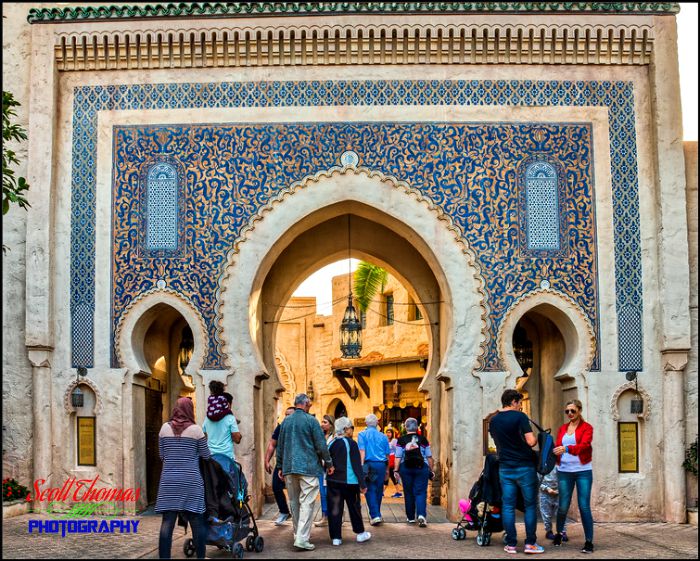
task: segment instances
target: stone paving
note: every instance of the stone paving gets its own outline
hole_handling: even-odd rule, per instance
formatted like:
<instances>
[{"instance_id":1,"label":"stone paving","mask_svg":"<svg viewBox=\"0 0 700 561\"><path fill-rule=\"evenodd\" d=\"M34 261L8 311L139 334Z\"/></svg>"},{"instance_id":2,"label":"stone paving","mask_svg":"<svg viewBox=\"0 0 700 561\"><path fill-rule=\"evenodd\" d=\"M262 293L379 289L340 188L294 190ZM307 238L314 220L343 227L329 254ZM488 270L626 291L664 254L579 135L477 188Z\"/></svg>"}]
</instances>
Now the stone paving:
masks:
<instances>
[{"instance_id":1,"label":"stone paving","mask_svg":"<svg viewBox=\"0 0 700 561\"><path fill-rule=\"evenodd\" d=\"M503 552L501 534L495 535L491 547L476 546L474 533L470 533L464 542L451 539L452 522L430 523L426 529L400 523L388 523L368 529L373 533L372 539L364 544L357 544L348 524L344 526L344 543L339 547L331 546L326 527L313 527L311 540L318 547L313 552L299 552L292 547L291 523L276 528L271 520L261 518L259 522L260 534L265 538L265 549L261 554L245 552L246 559L300 558L355 558L359 559L422 558L504 558L509 556ZM160 518L152 515L139 516L138 534L87 534L67 536L27 533L29 519L47 517L28 514L3 521L3 558L71 558L75 559L98 558L139 558L154 559L158 557L157 546ZM625 558L630 559L653 558L665 559L698 558L698 530L697 526L656 523L596 523L596 552L590 557L579 552L582 542L582 530L579 523L571 523L569 527L570 542L561 548L553 548L547 540L539 540L546 549L544 558ZM185 559L182 548L187 536L178 528L175 532L172 551L174 558ZM208 546L207 557L214 559L230 558L230 554ZM517 524L521 541L524 534L523 524Z\"/></svg>"}]
</instances>

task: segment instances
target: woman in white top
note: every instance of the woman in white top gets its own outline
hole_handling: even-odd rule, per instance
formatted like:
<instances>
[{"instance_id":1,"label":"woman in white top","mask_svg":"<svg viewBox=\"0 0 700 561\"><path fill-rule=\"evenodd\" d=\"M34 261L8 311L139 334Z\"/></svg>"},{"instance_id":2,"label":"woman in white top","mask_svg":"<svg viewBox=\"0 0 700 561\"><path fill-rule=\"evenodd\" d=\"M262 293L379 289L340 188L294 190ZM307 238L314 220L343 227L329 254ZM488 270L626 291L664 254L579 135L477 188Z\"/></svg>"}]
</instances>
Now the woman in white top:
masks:
<instances>
[{"instance_id":1,"label":"woman in white top","mask_svg":"<svg viewBox=\"0 0 700 561\"><path fill-rule=\"evenodd\" d=\"M568 418L568 422L561 426L558 433L554 452L558 457L559 503L557 518L557 532L553 541L553 546L560 546L562 541L562 533L575 486L577 490L578 504L585 537L585 543L581 553L592 553L594 549L593 544L593 521L590 504L592 481L592 449L593 427L582 419L582 403L575 399L567 402L564 411Z\"/></svg>"}]
</instances>

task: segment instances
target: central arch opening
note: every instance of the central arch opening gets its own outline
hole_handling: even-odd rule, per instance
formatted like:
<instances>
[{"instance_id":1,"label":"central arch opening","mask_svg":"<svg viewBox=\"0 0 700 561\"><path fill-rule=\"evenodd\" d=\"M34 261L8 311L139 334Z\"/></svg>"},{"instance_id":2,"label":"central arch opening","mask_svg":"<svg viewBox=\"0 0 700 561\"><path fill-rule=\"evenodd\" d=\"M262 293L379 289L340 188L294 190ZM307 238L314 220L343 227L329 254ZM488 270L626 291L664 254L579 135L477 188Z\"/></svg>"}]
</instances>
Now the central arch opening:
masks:
<instances>
[{"instance_id":1,"label":"central arch opening","mask_svg":"<svg viewBox=\"0 0 700 561\"><path fill-rule=\"evenodd\" d=\"M416 233L395 219L376 209L358 202L344 202L316 211L281 237L259 291L252 294L260 321L255 336L261 356L270 377L260 384L262 420L259 425L263 435L271 434L293 394L311 391L315 393L317 406L310 411L320 419L325 414L348 413L359 431L363 429L364 417L371 412L378 415L382 428L401 424L404 416L415 416L429 437L437 464L440 452L440 384L436 377L441 355L441 306L445 301L438 277L427 260L435 258ZM297 286L317 269L350 256L385 269L389 280L374 300L365 319L375 334L365 342L359 359L341 359L338 320L346 306L350 274L338 275L334 280L332 316L319 316L307 309L298 299L288 305ZM294 372L295 365L317 372L322 369L325 386L309 387L306 377ZM325 347L309 349L307 345L314 330L325 333ZM428 501L437 505L441 496L441 483L438 479L432 486ZM297 345L286 343L287 352L281 352L280 338L288 338L293 322ZM406 341L391 341L403 329L415 331ZM350 232L348 247L348 221Z\"/></svg>"}]
</instances>

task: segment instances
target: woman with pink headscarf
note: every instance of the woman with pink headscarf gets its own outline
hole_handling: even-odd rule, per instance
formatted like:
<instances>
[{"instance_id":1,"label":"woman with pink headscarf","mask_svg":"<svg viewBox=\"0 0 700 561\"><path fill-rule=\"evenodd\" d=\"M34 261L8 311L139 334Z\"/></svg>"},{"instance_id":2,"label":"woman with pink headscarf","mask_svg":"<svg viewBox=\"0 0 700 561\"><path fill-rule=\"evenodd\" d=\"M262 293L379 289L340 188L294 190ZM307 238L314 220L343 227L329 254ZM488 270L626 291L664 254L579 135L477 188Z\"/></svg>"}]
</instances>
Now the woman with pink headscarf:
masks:
<instances>
[{"instance_id":1,"label":"woman with pink headscarf","mask_svg":"<svg viewBox=\"0 0 700 561\"><path fill-rule=\"evenodd\" d=\"M210 453L206 438L201 428L195 422L193 401L189 398L185 397L178 399L172 413L171 420L163 425L159 434L159 450L163 465L156 504L155 511L163 515L159 540L159 556L162 560L171 558L172 536L178 514L182 514L192 528L194 546L198 558L204 559L206 544L205 501L204 484L199 467L199 458L210 458Z\"/></svg>"}]
</instances>

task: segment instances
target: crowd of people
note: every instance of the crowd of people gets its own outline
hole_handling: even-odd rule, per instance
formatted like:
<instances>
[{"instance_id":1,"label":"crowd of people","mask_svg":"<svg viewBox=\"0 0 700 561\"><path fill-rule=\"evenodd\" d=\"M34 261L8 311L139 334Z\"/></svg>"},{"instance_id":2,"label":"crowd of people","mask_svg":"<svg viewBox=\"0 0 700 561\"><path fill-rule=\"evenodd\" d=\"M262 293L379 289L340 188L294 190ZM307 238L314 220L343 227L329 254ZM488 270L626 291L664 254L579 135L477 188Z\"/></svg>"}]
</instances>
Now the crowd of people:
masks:
<instances>
[{"instance_id":1,"label":"crowd of people","mask_svg":"<svg viewBox=\"0 0 700 561\"><path fill-rule=\"evenodd\" d=\"M354 439L354 427L351 420L346 417L336 419L326 414L320 424L309 412L311 401L304 393L295 398L294 406L287 409L284 421L276 427L268 444L265 459L265 470L273 475L273 492L280 512L275 524L280 525L291 517L293 525L294 547L303 550L312 550L316 547L310 541L316 498L321 495L321 519L316 522L316 526L327 526L332 545L342 545L342 519L346 508L356 540L361 543L371 539L371 533L366 530L361 513L361 495L365 495L371 527L383 523L381 508L386 486L393 481L395 492L394 497L404 497L407 523L427 526L427 494L428 480L434 477L432 456L428 440L418 433L419 425L417 419L409 418L404 422L406 434L395 439L395 431L381 432L378 427L379 421L376 415L370 414L365 417L366 428ZM273 453L277 459L274 474L271 465ZM289 495L289 505L283 491L285 486ZM399 490L399 484L403 484L403 494Z\"/></svg>"},{"instance_id":2,"label":"crowd of people","mask_svg":"<svg viewBox=\"0 0 700 561\"><path fill-rule=\"evenodd\" d=\"M366 530L361 511L361 495L365 495L371 527L382 524L382 501L389 482L394 484L394 497L404 497L406 523L427 527L427 493L429 481L434 477L433 459L429 443L415 418L405 419L401 435L391 427L381 433L377 416L371 413L365 417L366 428L354 438L354 427L350 418L325 415L320 423L309 411L312 404L308 395L299 393L270 437L264 459L265 472L272 475L272 490L280 512L274 524L281 526L291 517L295 549L315 550L310 540L317 496L321 497L321 516L315 525L327 526L332 546L341 546L343 517L346 510L357 542L367 542L373 536ZM593 553L593 522L590 506L592 475L592 427L582 419L582 403L576 399L568 401L564 410L569 420L558 429L555 450L558 466L544 477L537 474L537 455L532 448L538 444L528 418L522 411L522 393L507 389L501 397L502 409L490 419L489 430L497 447L506 553L517 553L515 513L519 493L523 498L525 518L525 553L541 553L545 550L536 541L538 491L540 510L547 537L557 547L568 540L565 523L575 487L585 538L583 553ZM206 534L204 485L198 462L218 453L235 460L234 445L241 441L238 423L231 409L233 398L220 382L211 382L206 415L202 428L196 424L191 398L178 398L169 422L164 424L159 435L159 447L163 465L155 510L163 516L159 541L160 558L170 558L174 525L179 513L191 525L196 556L204 559Z\"/></svg>"}]
</instances>

